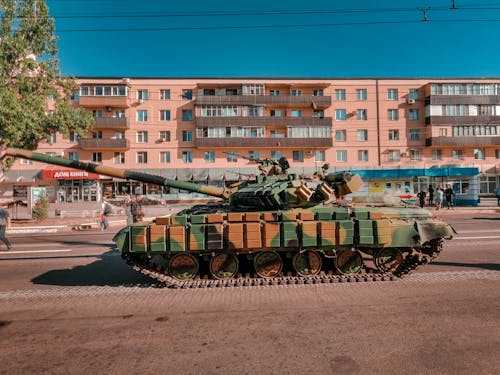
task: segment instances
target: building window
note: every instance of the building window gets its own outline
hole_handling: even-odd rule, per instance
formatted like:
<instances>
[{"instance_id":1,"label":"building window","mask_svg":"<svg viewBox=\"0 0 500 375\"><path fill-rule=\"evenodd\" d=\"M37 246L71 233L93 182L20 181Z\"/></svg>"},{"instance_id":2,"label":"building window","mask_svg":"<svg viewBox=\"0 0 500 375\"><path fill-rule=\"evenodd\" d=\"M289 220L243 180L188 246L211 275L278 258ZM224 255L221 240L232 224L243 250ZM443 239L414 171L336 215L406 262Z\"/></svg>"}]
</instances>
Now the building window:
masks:
<instances>
[{"instance_id":1,"label":"building window","mask_svg":"<svg viewBox=\"0 0 500 375\"><path fill-rule=\"evenodd\" d=\"M281 151L277 150L272 150L271 153L271 160L278 161L282 156L282 155Z\"/></svg>"},{"instance_id":2,"label":"building window","mask_svg":"<svg viewBox=\"0 0 500 375\"><path fill-rule=\"evenodd\" d=\"M394 141L400 140L399 139L399 130L396 129L392 129L388 131L388 139Z\"/></svg>"},{"instance_id":3,"label":"building window","mask_svg":"<svg viewBox=\"0 0 500 375\"><path fill-rule=\"evenodd\" d=\"M170 89L160 89L160 100L170 100Z\"/></svg>"},{"instance_id":4,"label":"building window","mask_svg":"<svg viewBox=\"0 0 500 375\"><path fill-rule=\"evenodd\" d=\"M389 161L399 161L401 156L401 155L399 150L390 150L389 149L388 154Z\"/></svg>"},{"instance_id":5,"label":"building window","mask_svg":"<svg viewBox=\"0 0 500 375\"><path fill-rule=\"evenodd\" d=\"M347 160L347 151L345 150L337 150L336 153L336 161L341 162L346 162Z\"/></svg>"},{"instance_id":6,"label":"building window","mask_svg":"<svg viewBox=\"0 0 500 375\"><path fill-rule=\"evenodd\" d=\"M235 151L230 151L226 153L226 161L229 163L236 163L238 160L237 152Z\"/></svg>"},{"instance_id":7,"label":"building window","mask_svg":"<svg viewBox=\"0 0 500 375\"><path fill-rule=\"evenodd\" d=\"M79 139L79 138L78 134L74 131L70 131L69 134L69 141L72 143L77 143Z\"/></svg>"},{"instance_id":8,"label":"building window","mask_svg":"<svg viewBox=\"0 0 500 375\"><path fill-rule=\"evenodd\" d=\"M192 131L189 131L185 130L183 131L182 132L182 141L185 142L192 142L193 140L193 135Z\"/></svg>"},{"instance_id":9,"label":"building window","mask_svg":"<svg viewBox=\"0 0 500 375\"><path fill-rule=\"evenodd\" d=\"M359 150L358 153L358 161L367 162L368 160L368 150Z\"/></svg>"},{"instance_id":10,"label":"building window","mask_svg":"<svg viewBox=\"0 0 500 375\"><path fill-rule=\"evenodd\" d=\"M147 143L148 141L148 132L146 131L138 131L136 134L136 142L139 143Z\"/></svg>"},{"instance_id":11,"label":"building window","mask_svg":"<svg viewBox=\"0 0 500 375\"><path fill-rule=\"evenodd\" d=\"M144 122L148 121L148 111L146 110L138 110L137 113L137 121L140 122Z\"/></svg>"},{"instance_id":12,"label":"building window","mask_svg":"<svg viewBox=\"0 0 500 375\"><path fill-rule=\"evenodd\" d=\"M292 153L293 157L293 161L296 162L303 162L304 160L304 152L299 150L297 151L293 151Z\"/></svg>"},{"instance_id":13,"label":"building window","mask_svg":"<svg viewBox=\"0 0 500 375\"><path fill-rule=\"evenodd\" d=\"M356 89L356 97L358 101L366 101L367 99L367 89Z\"/></svg>"},{"instance_id":14,"label":"building window","mask_svg":"<svg viewBox=\"0 0 500 375\"><path fill-rule=\"evenodd\" d=\"M300 110L292 110L291 113L291 117L302 117L302 111Z\"/></svg>"},{"instance_id":15,"label":"building window","mask_svg":"<svg viewBox=\"0 0 500 375\"><path fill-rule=\"evenodd\" d=\"M292 89L291 92L291 96L302 96L302 90L298 89Z\"/></svg>"},{"instance_id":16,"label":"building window","mask_svg":"<svg viewBox=\"0 0 500 375\"><path fill-rule=\"evenodd\" d=\"M171 114L170 110L160 110L160 114L159 119L161 121L170 121L171 119Z\"/></svg>"},{"instance_id":17,"label":"building window","mask_svg":"<svg viewBox=\"0 0 500 375\"><path fill-rule=\"evenodd\" d=\"M458 160L459 160L463 159L462 149L453 149L452 152L452 158Z\"/></svg>"},{"instance_id":18,"label":"building window","mask_svg":"<svg viewBox=\"0 0 500 375\"><path fill-rule=\"evenodd\" d=\"M121 109L117 110L114 110L113 115L114 118L125 118L125 110Z\"/></svg>"},{"instance_id":19,"label":"building window","mask_svg":"<svg viewBox=\"0 0 500 375\"><path fill-rule=\"evenodd\" d=\"M190 108L189 110L182 110L182 121L193 121L193 112Z\"/></svg>"},{"instance_id":20,"label":"building window","mask_svg":"<svg viewBox=\"0 0 500 375\"><path fill-rule=\"evenodd\" d=\"M97 139L102 139L102 131L93 131L92 134L92 138Z\"/></svg>"},{"instance_id":21,"label":"building window","mask_svg":"<svg viewBox=\"0 0 500 375\"><path fill-rule=\"evenodd\" d=\"M335 140L339 142L343 142L346 141L346 130L336 130L335 133Z\"/></svg>"},{"instance_id":22,"label":"building window","mask_svg":"<svg viewBox=\"0 0 500 375\"><path fill-rule=\"evenodd\" d=\"M159 134L159 141L164 142L169 142L171 139L171 132L169 131L160 131Z\"/></svg>"},{"instance_id":23,"label":"building window","mask_svg":"<svg viewBox=\"0 0 500 375\"><path fill-rule=\"evenodd\" d=\"M410 129L409 131L409 135L410 141L419 141L420 139L420 129Z\"/></svg>"},{"instance_id":24,"label":"building window","mask_svg":"<svg viewBox=\"0 0 500 375\"><path fill-rule=\"evenodd\" d=\"M367 120L367 110L365 109L357 109L356 112L356 118L357 120L361 120L363 121Z\"/></svg>"},{"instance_id":25,"label":"building window","mask_svg":"<svg viewBox=\"0 0 500 375\"><path fill-rule=\"evenodd\" d=\"M419 96L418 89L409 89L408 95L408 99L412 99L415 100L419 99Z\"/></svg>"},{"instance_id":26,"label":"building window","mask_svg":"<svg viewBox=\"0 0 500 375\"><path fill-rule=\"evenodd\" d=\"M387 99L390 100L398 100L398 89L397 89L391 88L393 89L388 89L387 94Z\"/></svg>"},{"instance_id":27,"label":"building window","mask_svg":"<svg viewBox=\"0 0 500 375\"><path fill-rule=\"evenodd\" d=\"M335 99L338 101L345 101L346 99L346 94L345 89L335 89Z\"/></svg>"},{"instance_id":28,"label":"building window","mask_svg":"<svg viewBox=\"0 0 500 375\"><path fill-rule=\"evenodd\" d=\"M95 118L101 118L103 117L103 113L102 110L98 109L99 110L92 110L92 116Z\"/></svg>"},{"instance_id":29,"label":"building window","mask_svg":"<svg viewBox=\"0 0 500 375\"><path fill-rule=\"evenodd\" d=\"M250 96L265 95L265 85L261 84L243 84L242 87L242 95L246 96Z\"/></svg>"},{"instance_id":30,"label":"building window","mask_svg":"<svg viewBox=\"0 0 500 375\"><path fill-rule=\"evenodd\" d=\"M123 131L115 131L114 134L113 138L116 139L124 139L125 137L125 132Z\"/></svg>"},{"instance_id":31,"label":"building window","mask_svg":"<svg viewBox=\"0 0 500 375\"><path fill-rule=\"evenodd\" d=\"M446 137L448 135L447 132L448 129L446 128L439 128L439 136L443 136Z\"/></svg>"},{"instance_id":32,"label":"building window","mask_svg":"<svg viewBox=\"0 0 500 375\"><path fill-rule=\"evenodd\" d=\"M92 155L92 162L97 163L101 163L102 161L102 153L100 152L93 152Z\"/></svg>"},{"instance_id":33,"label":"building window","mask_svg":"<svg viewBox=\"0 0 500 375\"><path fill-rule=\"evenodd\" d=\"M399 114L398 109L389 109L388 112L388 120L395 121L399 119Z\"/></svg>"},{"instance_id":34,"label":"building window","mask_svg":"<svg viewBox=\"0 0 500 375\"><path fill-rule=\"evenodd\" d=\"M270 110L270 116L273 117L281 117L281 110L277 109L272 109L274 110Z\"/></svg>"},{"instance_id":35,"label":"building window","mask_svg":"<svg viewBox=\"0 0 500 375\"><path fill-rule=\"evenodd\" d=\"M496 149L495 151L495 155L496 159L500 159L500 149Z\"/></svg>"},{"instance_id":36,"label":"building window","mask_svg":"<svg viewBox=\"0 0 500 375\"><path fill-rule=\"evenodd\" d=\"M161 151L159 154L159 162L162 164L169 164L170 162L170 151Z\"/></svg>"},{"instance_id":37,"label":"building window","mask_svg":"<svg viewBox=\"0 0 500 375\"><path fill-rule=\"evenodd\" d=\"M324 111L322 110L314 110L312 115L314 119L315 118L324 118Z\"/></svg>"},{"instance_id":38,"label":"building window","mask_svg":"<svg viewBox=\"0 0 500 375\"><path fill-rule=\"evenodd\" d=\"M409 120L419 120L420 116L419 115L419 109L409 109L409 114L408 116Z\"/></svg>"},{"instance_id":39,"label":"building window","mask_svg":"<svg viewBox=\"0 0 500 375\"><path fill-rule=\"evenodd\" d=\"M148 90L146 89L139 89L137 92L137 99L141 101L141 100L144 101L148 100Z\"/></svg>"},{"instance_id":40,"label":"building window","mask_svg":"<svg viewBox=\"0 0 500 375\"><path fill-rule=\"evenodd\" d=\"M259 151L249 151L248 154L248 158L251 160L259 160L260 156L260 155Z\"/></svg>"},{"instance_id":41,"label":"building window","mask_svg":"<svg viewBox=\"0 0 500 375\"><path fill-rule=\"evenodd\" d=\"M485 151L482 147L481 149L474 149L474 159L479 160L484 160L485 158Z\"/></svg>"},{"instance_id":42,"label":"building window","mask_svg":"<svg viewBox=\"0 0 500 375\"><path fill-rule=\"evenodd\" d=\"M316 150L318 151L315 151L315 162L324 162L326 160L325 157L325 151L320 150Z\"/></svg>"},{"instance_id":43,"label":"building window","mask_svg":"<svg viewBox=\"0 0 500 375\"><path fill-rule=\"evenodd\" d=\"M335 120L338 121L345 121L346 119L346 110L344 109L336 109L335 112Z\"/></svg>"},{"instance_id":44,"label":"building window","mask_svg":"<svg viewBox=\"0 0 500 375\"><path fill-rule=\"evenodd\" d=\"M190 89L183 89L182 92L182 98L186 100L192 100L193 96L193 91Z\"/></svg>"},{"instance_id":45,"label":"building window","mask_svg":"<svg viewBox=\"0 0 500 375\"><path fill-rule=\"evenodd\" d=\"M123 152L114 152L114 156L113 158L114 164L124 164L125 162L125 153Z\"/></svg>"},{"instance_id":46,"label":"building window","mask_svg":"<svg viewBox=\"0 0 500 375\"><path fill-rule=\"evenodd\" d=\"M364 129L358 129L357 132L357 140L360 141L367 141L368 139L368 130Z\"/></svg>"},{"instance_id":47,"label":"building window","mask_svg":"<svg viewBox=\"0 0 500 375\"><path fill-rule=\"evenodd\" d=\"M79 159L79 154L78 152L74 152L70 151L68 154L68 158L69 160L78 161Z\"/></svg>"},{"instance_id":48,"label":"building window","mask_svg":"<svg viewBox=\"0 0 500 375\"><path fill-rule=\"evenodd\" d=\"M136 157L136 162L139 164L147 164L148 160L147 159L147 152L145 151L139 151L141 152L137 152Z\"/></svg>"},{"instance_id":49,"label":"building window","mask_svg":"<svg viewBox=\"0 0 500 375\"><path fill-rule=\"evenodd\" d=\"M324 96L324 90L322 89L314 89L313 92L313 96Z\"/></svg>"},{"instance_id":50,"label":"building window","mask_svg":"<svg viewBox=\"0 0 500 375\"><path fill-rule=\"evenodd\" d=\"M192 163L193 161L193 155L191 151L183 151L182 154L182 162L185 163Z\"/></svg>"},{"instance_id":51,"label":"building window","mask_svg":"<svg viewBox=\"0 0 500 375\"><path fill-rule=\"evenodd\" d=\"M421 155L420 150L412 149L411 148L409 155L411 160L419 160L421 159Z\"/></svg>"},{"instance_id":52,"label":"building window","mask_svg":"<svg viewBox=\"0 0 500 375\"><path fill-rule=\"evenodd\" d=\"M432 160L442 160L442 150L438 149L434 149L433 151L432 149Z\"/></svg>"},{"instance_id":53,"label":"building window","mask_svg":"<svg viewBox=\"0 0 500 375\"><path fill-rule=\"evenodd\" d=\"M204 155L204 159L206 163L215 163L215 151L205 151Z\"/></svg>"},{"instance_id":54,"label":"building window","mask_svg":"<svg viewBox=\"0 0 500 375\"><path fill-rule=\"evenodd\" d=\"M50 144L53 144L57 142L57 134L56 132L52 132L50 136Z\"/></svg>"},{"instance_id":55,"label":"building window","mask_svg":"<svg viewBox=\"0 0 500 375\"><path fill-rule=\"evenodd\" d=\"M270 96L280 96L280 90L275 89L271 89L270 92Z\"/></svg>"},{"instance_id":56,"label":"building window","mask_svg":"<svg viewBox=\"0 0 500 375\"><path fill-rule=\"evenodd\" d=\"M32 165L33 163L33 161L29 159L25 159L21 158L20 163L22 165Z\"/></svg>"}]
</instances>

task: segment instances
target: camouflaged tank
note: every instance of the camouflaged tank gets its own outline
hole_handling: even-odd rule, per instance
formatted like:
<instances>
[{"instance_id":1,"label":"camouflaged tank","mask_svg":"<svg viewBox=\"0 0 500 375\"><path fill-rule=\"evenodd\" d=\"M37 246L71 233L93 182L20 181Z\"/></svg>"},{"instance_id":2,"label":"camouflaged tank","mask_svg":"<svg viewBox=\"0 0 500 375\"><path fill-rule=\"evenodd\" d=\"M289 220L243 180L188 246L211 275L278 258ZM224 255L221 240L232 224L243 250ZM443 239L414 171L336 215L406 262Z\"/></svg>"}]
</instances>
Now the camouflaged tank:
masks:
<instances>
[{"instance_id":1,"label":"camouflaged tank","mask_svg":"<svg viewBox=\"0 0 500 375\"><path fill-rule=\"evenodd\" d=\"M186 287L277 284L289 283L384 280L403 275L436 257L441 250L443 240L453 237L454 229L447 224L434 218L429 211L413 206L396 205L352 204L344 200L345 196L361 188L363 183L359 175L347 173L327 174L328 165L313 176L305 177L287 173L289 165L283 157L279 162L258 159L259 171L255 178L222 188L167 179L163 177L49 156L24 150L10 148L3 150L2 157L20 157L74 168L109 176L139 181L201 193L220 198L220 202L197 205L173 215L133 224L118 231L113 239L123 258L135 269L169 285Z\"/></svg>"}]
</instances>

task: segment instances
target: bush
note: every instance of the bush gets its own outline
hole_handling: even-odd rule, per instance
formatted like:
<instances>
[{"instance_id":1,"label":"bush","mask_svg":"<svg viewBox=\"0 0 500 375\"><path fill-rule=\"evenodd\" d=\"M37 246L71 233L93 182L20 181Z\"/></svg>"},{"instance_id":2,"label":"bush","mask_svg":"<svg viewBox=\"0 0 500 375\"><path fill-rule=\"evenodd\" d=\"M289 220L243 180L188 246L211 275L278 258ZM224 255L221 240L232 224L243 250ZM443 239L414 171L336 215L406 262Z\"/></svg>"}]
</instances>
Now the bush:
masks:
<instances>
[{"instance_id":1,"label":"bush","mask_svg":"<svg viewBox=\"0 0 500 375\"><path fill-rule=\"evenodd\" d=\"M35 203L32 210L32 217L37 221L41 221L47 218L48 216L49 207L49 203L48 198L44 196L45 197L43 197L37 201Z\"/></svg>"}]
</instances>

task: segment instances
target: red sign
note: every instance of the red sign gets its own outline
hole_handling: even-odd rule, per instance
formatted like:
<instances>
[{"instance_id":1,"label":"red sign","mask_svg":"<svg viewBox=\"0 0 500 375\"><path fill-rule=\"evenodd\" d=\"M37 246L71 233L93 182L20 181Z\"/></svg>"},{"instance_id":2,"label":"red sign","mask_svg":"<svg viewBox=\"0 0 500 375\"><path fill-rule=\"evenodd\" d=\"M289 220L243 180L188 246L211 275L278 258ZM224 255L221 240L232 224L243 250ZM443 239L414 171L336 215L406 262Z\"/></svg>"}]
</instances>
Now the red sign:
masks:
<instances>
[{"instance_id":1,"label":"red sign","mask_svg":"<svg viewBox=\"0 0 500 375\"><path fill-rule=\"evenodd\" d=\"M47 180L66 180L71 179L69 180L78 179L99 179L99 174L91 173L86 171L69 169L58 169L54 170L42 170L42 179Z\"/></svg>"}]
</instances>

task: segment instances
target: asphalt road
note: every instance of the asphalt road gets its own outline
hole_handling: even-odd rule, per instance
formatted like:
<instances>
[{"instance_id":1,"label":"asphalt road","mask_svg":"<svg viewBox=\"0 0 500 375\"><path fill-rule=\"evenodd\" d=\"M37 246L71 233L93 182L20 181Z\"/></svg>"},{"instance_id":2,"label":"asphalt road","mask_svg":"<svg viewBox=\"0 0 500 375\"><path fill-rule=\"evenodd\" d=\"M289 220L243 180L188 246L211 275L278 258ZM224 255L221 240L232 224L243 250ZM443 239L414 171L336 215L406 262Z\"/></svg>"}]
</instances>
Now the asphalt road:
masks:
<instances>
[{"instance_id":1,"label":"asphalt road","mask_svg":"<svg viewBox=\"0 0 500 375\"><path fill-rule=\"evenodd\" d=\"M500 214L480 214L469 216L450 216L446 218L459 232L436 261L401 280L390 282L278 286L191 290L175 290L153 287L147 278L128 268L112 248L112 232L89 232L58 234L11 235L15 247L14 251L0 255L0 374L48 373L53 374L106 373L218 374L282 374L299 373L332 374L498 374L500 370L500 249Z\"/></svg>"}]
</instances>

